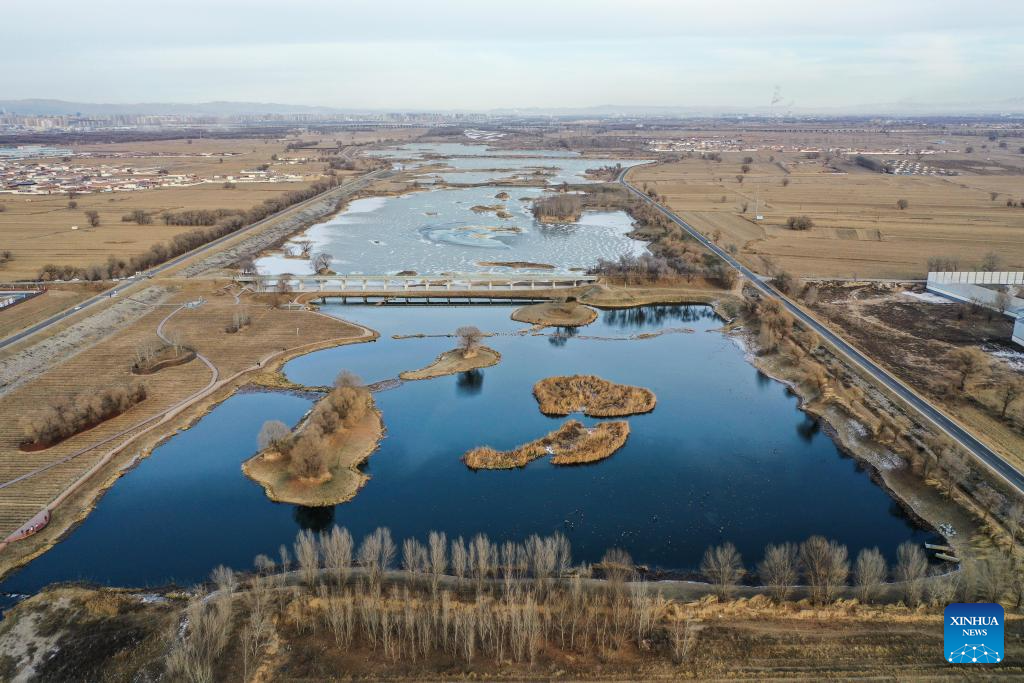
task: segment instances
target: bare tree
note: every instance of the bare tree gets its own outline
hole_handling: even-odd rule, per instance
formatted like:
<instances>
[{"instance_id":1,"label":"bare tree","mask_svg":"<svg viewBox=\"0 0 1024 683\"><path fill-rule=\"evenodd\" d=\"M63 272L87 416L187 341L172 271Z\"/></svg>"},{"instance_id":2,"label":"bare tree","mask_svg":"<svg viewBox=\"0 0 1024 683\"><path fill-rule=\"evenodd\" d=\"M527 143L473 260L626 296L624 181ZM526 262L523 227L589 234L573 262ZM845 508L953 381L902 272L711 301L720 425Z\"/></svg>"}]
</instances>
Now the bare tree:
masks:
<instances>
[{"instance_id":1,"label":"bare tree","mask_svg":"<svg viewBox=\"0 0 1024 683\"><path fill-rule=\"evenodd\" d=\"M804 574L809 586L812 601L818 604L824 604L832 601L845 583L849 573L848 553L846 547L820 536L813 536L800 545L799 554Z\"/></svg>"},{"instance_id":2,"label":"bare tree","mask_svg":"<svg viewBox=\"0 0 1024 683\"><path fill-rule=\"evenodd\" d=\"M308 259L311 257L314 244L311 240L301 240L296 242L296 245L299 247L301 256L306 259Z\"/></svg>"},{"instance_id":3,"label":"bare tree","mask_svg":"<svg viewBox=\"0 0 1024 683\"><path fill-rule=\"evenodd\" d=\"M333 257L328 252L319 252L310 257L310 266L314 273L319 274L329 271Z\"/></svg>"},{"instance_id":4,"label":"bare tree","mask_svg":"<svg viewBox=\"0 0 1024 683\"><path fill-rule=\"evenodd\" d=\"M1005 314L1012 304L1012 297L1009 292L1004 289L1001 289L995 293L995 298L994 305L1000 314Z\"/></svg>"},{"instance_id":5,"label":"bare tree","mask_svg":"<svg viewBox=\"0 0 1024 683\"><path fill-rule=\"evenodd\" d=\"M340 585L345 583L352 564L353 542L352 536L347 529L334 526L330 533L324 532L321 537L321 546L323 554L324 567L334 574Z\"/></svg>"},{"instance_id":6,"label":"bare tree","mask_svg":"<svg viewBox=\"0 0 1024 683\"><path fill-rule=\"evenodd\" d=\"M987 364L987 357L981 350L975 347L964 347L955 350L949 354L959 381L958 387L961 392L965 390L967 382L981 371Z\"/></svg>"},{"instance_id":7,"label":"bare tree","mask_svg":"<svg viewBox=\"0 0 1024 683\"><path fill-rule=\"evenodd\" d=\"M1016 377L1013 377L999 383L996 388L996 394L1000 402L1001 411L1000 414L1002 418L1006 417L1009 407L1024 395L1024 380Z\"/></svg>"},{"instance_id":8,"label":"bare tree","mask_svg":"<svg viewBox=\"0 0 1024 683\"><path fill-rule=\"evenodd\" d=\"M445 574L448 566L447 553L447 540L444 532L440 532L430 531L428 538L428 545L429 561L432 584L432 589L436 593L438 584L441 576Z\"/></svg>"},{"instance_id":9,"label":"bare tree","mask_svg":"<svg viewBox=\"0 0 1024 683\"><path fill-rule=\"evenodd\" d=\"M318 577L320 566L320 554L317 539L309 529L300 531L294 544L294 553L299 566L302 579L307 585L312 585Z\"/></svg>"},{"instance_id":10,"label":"bare tree","mask_svg":"<svg viewBox=\"0 0 1024 683\"><path fill-rule=\"evenodd\" d=\"M461 326L455 332L461 352L464 358L470 358L475 356L484 334L475 326Z\"/></svg>"},{"instance_id":11,"label":"bare tree","mask_svg":"<svg viewBox=\"0 0 1024 683\"><path fill-rule=\"evenodd\" d=\"M984 271L993 272L998 270L1000 262L1000 256L995 252L988 252L984 256L980 265L980 270Z\"/></svg>"},{"instance_id":12,"label":"bare tree","mask_svg":"<svg viewBox=\"0 0 1024 683\"><path fill-rule=\"evenodd\" d=\"M396 548L389 529L385 527L379 527L364 539L359 548L359 560L369 573L372 583L378 584L384 572L388 570L393 562L396 552Z\"/></svg>"},{"instance_id":13,"label":"bare tree","mask_svg":"<svg viewBox=\"0 0 1024 683\"><path fill-rule=\"evenodd\" d=\"M352 388L360 387L364 386L364 382L359 376L352 372L347 370L341 370L336 376L333 383L334 387L339 388L347 387Z\"/></svg>"},{"instance_id":14,"label":"bare tree","mask_svg":"<svg viewBox=\"0 0 1024 683\"><path fill-rule=\"evenodd\" d=\"M737 584L745 572L740 555L732 543L728 542L722 545L710 548L705 551L700 567L702 575L714 586L716 594L721 599L728 599L735 590Z\"/></svg>"},{"instance_id":15,"label":"bare tree","mask_svg":"<svg viewBox=\"0 0 1024 683\"><path fill-rule=\"evenodd\" d=\"M857 597L862 603L869 604L877 600L888 573L887 564L884 557L877 547L861 550L856 559L854 567L854 582Z\"/></svg>"},{"instance_id":16,"label":"bare tree","mask_svg":"<svg viewBox=\"0 0 1024 683\"><path fill-rule=\"evenodd\" d=\"M758 566L758 573L763 584L770 589L773 598L780 603L786 600L793 586L799 578L797 548L794 543L785 543L777 545L767 545L764 558Z\"/></svg>"},{"instance_id":17,"label":"bare tree","mask_svg":"<svg viewBox=\"0 0 1024 683\"><path fill-rule=\"evenodd\" d=\"M635 569L635 565L629 553L622 549L618 548L611 548L605 552L600 563L605 576L613 585L620 585L633 576Z\"/></svg>"},{"instance_id":18,"label":"bare tree","mask_svg":"<svg viewBox=\"0 0 1024 683\"><path fill-rule=\"evenodd\" d=\"M98 227L101 223L100 217L98 212L94 210L87 210L85 214L90 226L93 227Z\"/></svg>"},{"instance_id":19,"label":"bare tree","mask_svg":"<svg viewBox=\"0 0 1024 683\"><path fill-rule=\"evenodd\" d=\"M1005 514L1005 518L1004 523L1011 537L1011 541L1008 553L1012 553L1014 546L1021 531L1024 526L1024 505L1018 502L1011 505Z\"/></svg>"},{"instance_id":20,"label":"bare tree","mask_svg":"<svg viewBox=\"0 0 1024 683\"><path fill-rule=\"evenodd\" d=\"M919 546L910 540L901 544L897 550L897 563L895 569L895 578L902 583L902 587L905 604L909 607L915 607L920 604L923 593L923 583L927 574L928 564L926 556Z\"/></svg>"},{"instance_id":21,"label":"bare tree","mask_svg":"<svg viewBox=\"0 0 1024 683\"><path fill-rule=\"evenodd\" d=\"M896 205L899 210L906 210L909 206L909 200L901 198L897 200Z\"/></svg>"},{"instance_id":22,"label":"bare tree","mask_svg":"<svg viewBox=\"0 0 1024 683\"><path fill-rule=\"evenodd\" d=\"M258 446L261 451L277 447L291 435L291 431L287 425L283 422L278 420L269 420L264 422L258 436Z\"/></svg>"}]
</instances>

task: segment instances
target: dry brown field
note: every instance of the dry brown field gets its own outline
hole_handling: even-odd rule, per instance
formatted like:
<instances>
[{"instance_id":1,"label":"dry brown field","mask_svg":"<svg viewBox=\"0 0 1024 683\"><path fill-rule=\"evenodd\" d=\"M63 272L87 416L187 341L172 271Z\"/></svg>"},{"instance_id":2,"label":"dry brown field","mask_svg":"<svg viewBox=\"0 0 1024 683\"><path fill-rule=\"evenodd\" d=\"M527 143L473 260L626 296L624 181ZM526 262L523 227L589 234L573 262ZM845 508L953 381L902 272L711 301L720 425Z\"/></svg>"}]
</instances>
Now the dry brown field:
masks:
<instances>
[{"instance_id":1,"label":"dry brown field","mask_svg":"<svg viewBox=\"0 0 1024 683\"><path fill-rule=\"evenodd\" d=\"M1000 254L1000 268L1014 270L1024 269L1024 208L1006 207L1006 199L1024 200L1024 176L895 176L868 172L847 164L844 174L832 171L820 161L807 160L793 154L777 154L773 163L766 152L724 154L722 163L694 158L633 170L630 180L663 196L670 207L698 229L710 236L720 232L720 244L734 250L744 263L763 273L773 266L803 277L924 278L929 256L958 258L963 269L975 269L988 252ZM815 222L811 231L795 231L785 228L788 217L807 215ZM740 171L743 156L756 158L747 175ZM910 207L901 211L896 204L898 199L907 199ZM764 220L754 222L755 205ZM745 176L741 184L735 176Z\"/></svg>"},{"instance_id":2,"label":"dry brown field","mask_svg":"<svg viewBox=\"0 0 1024 683\"><path fill-rule=\"evenodd\" d=\"M0 269L0 277L5 281L34 278L45 264L85 266L106 262L108 256L129 257L143 253L152 245L194 228L187 226L167 226L155 214L153 224L143 225L121 221L122 216L138 209L154 213L191 209L248 209L269 198L307 187L308 183L266 183L238 184L235 189L224 189L219 183L180 188L165 188L133 192L81 195L76 198L78 208L69 210L67 195L40 196L2 195L0 201L8 208L0 214L0 240L3 248L13 251L13 259ZM91 228L85 214L89 209L100 213L100 226Z\"/></svg>"},{"instance_id":3,"label":"dry brown field","mask_svg":"<svg viewBox=\"0 0 1024 683\"><path fill-rule=\"evenodd\" d=\"M91 152L91 157L72 157L72 164L84 166L112 165L117 167L162 168L173 174L196 174L204 178L231 175L269 163L271 171L304 177L301 182L239 183L229 190L221 180L188 187L171 187L129 192L82 194L75 197L76 208L70 209L67 194L41 195L0 194L0 249L13 251L13 259L0 268L0 282L34 278L44 264L84 266L107 261L107 256L128 257L145 252L151 246L193 228L186 226L165 226L159 215L163 212L197 209L247 209L285 193L305 188L321 177L326 164L319 160L325 154L304 150L286 150L286 145L299 137L278 140L244 139L231 140L205 139L157 141L72 146L75 152ZM136 209L153 214L153 223L141 226L121 219ZM91 228L86 211L98 211L101 225ZM361 138L358 133L343 135L340 141ZM124 158L116 156L125 153L144 154L140 157ZM356 174L352 172L338 171L341 177ZM306 158L304 162L290 163L295 158ZM333 137L329 145L337 149ZM370 142L373 136L361 136Z\"/></svg>"}]
</instances>

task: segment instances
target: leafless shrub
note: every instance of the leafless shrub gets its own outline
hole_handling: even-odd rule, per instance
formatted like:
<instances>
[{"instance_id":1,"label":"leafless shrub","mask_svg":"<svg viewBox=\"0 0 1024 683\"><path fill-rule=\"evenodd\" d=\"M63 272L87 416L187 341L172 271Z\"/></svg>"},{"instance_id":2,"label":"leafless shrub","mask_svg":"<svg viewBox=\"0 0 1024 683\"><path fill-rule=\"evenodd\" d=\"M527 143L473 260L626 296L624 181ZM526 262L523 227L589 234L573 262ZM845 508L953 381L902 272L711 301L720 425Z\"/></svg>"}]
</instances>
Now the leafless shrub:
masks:
<instances>
[{"instance_id":1,"label":"leafless shrub","mask_svg":"<svg viewBox=\"0 0 1024 683\"><path fill-rule=\"evenodd\" d=\"M21 425L26 445L47 447L90 427L125 412L147 398L147 391L144 384L137 383L107 389L91 394L80 394L56 400L41 410L22 418Z\"/></svg>"},{"instance_id":2,"label":"leafless shrub","mask_svg":"<svg viewBox=\"0 0 1024 683\"><path fill-rule=\"evenodd\" d=\"M323 532L320 541L325 569L332 573L337 581L341 585L345 584L352 564L353 540L347 529L334 526L330 532Z\"/></svg>"},{"instance_id":3,"label":"leafless shrub","mask_svg":"<svg viewBox=\"0 0 1024 683\"><path fill-rule=\"evenodd\" d=\"M777 545L768 545L765 550L764 558L758 566L758 571L762 584L769 588L771 595L776 601L781 602L786 600L793 586L799 578L798 565L798 553L796 545L792 543L784 543Z\"/></svg>"},{"instance_id":4,"label":"leafless shrub","mask_svg":"<svg viewBox=\"0 0 1024 683\"><path fill-rule=\"evenodd\" d=\"M733 594L739 581L745 573L740 555L732 543L728 542L722 545L713 547L706 550L701 563L701 573L714 587L716 595L721 599L727 599Z\"/></svg>"},{"instance_id":5,"label":"leafless shrub","mask_svg":"<svg viewBox=\"0 0 1024 683\"><path fill-rule=\"evenodd\" d=\"M316 536L309 529L300 531L294 544L294 553L300 569L302 580L308 585L315 583L319 575L320 565L320 551Z\"/></svg>"},{"instance_id":6,"label":"leafless shrub","mask_svg":"<svg viewBox=\"0 0 1024 683\"><path fill-rule=\"evenodd\" d=\"M464 358L472 357L476 354L484 334L475 326L461 326L455 332L458 342L458 346Z\"/></svg>"},{"instance_id":7,"label":"leafless shrub","mask_svg":"<svg viewBox=\"0 0 1024 683\"><path fill-rule=\"evenodd\" d=\"M878 548L862 549L858 554L854 567L854 585L857 598L864 604L873 603L878 597L888 574L887 563Z\"/></svg>"},{"instance_id":8,"label":"leafless shrub","mask_svg":"<svg viewBox=\"0 0 1024 683\"><path fill-rule=\"evenodd\" d=\"M910 607L915 607L920 604L923 594L923 584L927 574L928 564L925 554L917 544L909 541L901 544L897 550L897 564L895 568L895 578L903 584L902 586L905 604Z\"/></svg>"},{"instance_id":9,"label":"leafless shrub","mask_svg":"<svg viewBox=\"0 0 1024 683\"><path fill-rule=\"evenodd\" d=\"M290 437L291 431L287 425L283 422L278 420L267 420L262 426L258 436L258 447L261 451L269 449L275 449L284 441Z\"/></svg>"},{"instance_id":10,"label":"leafless shrub","mask_svg":"<svg viewBox=\"0 0 1024 683\"><path fill-rule=\"evenodd\" d=\"M799 554L804 576L809 586L811 600L817 604L824 604L833 601L839 590L846 582L849 572L848 556L846 547L820 536L813 536L800 545Z\"/></svg>"}]
</instances>

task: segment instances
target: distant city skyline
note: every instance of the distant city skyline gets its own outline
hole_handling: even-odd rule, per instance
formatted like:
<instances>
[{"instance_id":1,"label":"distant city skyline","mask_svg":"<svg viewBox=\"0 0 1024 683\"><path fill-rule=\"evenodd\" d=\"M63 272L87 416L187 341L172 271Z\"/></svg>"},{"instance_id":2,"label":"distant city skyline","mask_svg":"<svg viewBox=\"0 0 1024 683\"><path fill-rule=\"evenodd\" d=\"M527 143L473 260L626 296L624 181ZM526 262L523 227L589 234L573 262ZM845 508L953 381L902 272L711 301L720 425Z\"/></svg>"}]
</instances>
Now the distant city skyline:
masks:
<instances>
[{"instance_id":1,"label":"distant city skyline","mask_svg":"<svg viewBox=\"0 0 1024 683\"><path fill-rule=\"evenodd\" d=\"M361 110L436 111L514 109L576 109L600 106L807 112L926 111L1024 111L1018 86L1024 73L1024 15L1015 1L991 0L967 3L949 0L864 1L855 6L793 0L787 2L634 0L630 3L522 0L501 5L453 0L431 3L305 0L282 3L263 0L183 0L164 4L98 0L91 3L56 2L51 12L21 3L4 6L6 68L0 71L0 96L6 100L46 98L97 103L246 101L312 105Z\"/></svg>"}]
</instances>

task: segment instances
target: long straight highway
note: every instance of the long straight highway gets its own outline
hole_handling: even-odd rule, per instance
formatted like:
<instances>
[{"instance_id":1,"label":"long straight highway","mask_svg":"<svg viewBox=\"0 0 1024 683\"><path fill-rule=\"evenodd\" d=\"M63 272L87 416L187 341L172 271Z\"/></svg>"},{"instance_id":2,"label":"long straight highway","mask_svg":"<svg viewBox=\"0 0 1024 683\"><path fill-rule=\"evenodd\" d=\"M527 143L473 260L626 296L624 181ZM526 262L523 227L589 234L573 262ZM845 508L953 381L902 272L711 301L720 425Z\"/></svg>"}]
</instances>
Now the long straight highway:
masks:
<instances>
[{"instance_id":1,"label":"long straight highway","mask_svg":"<svg viewBox=\"0 0 1024 683\"><path fill-rule=\"evenodd\" d=\"M898 396L918 413L974 455L981 462L1019 492L1024 494L1024 474L925 399L792 302L768 283L674 213L660 204L632 185L626 178L628 168L619 175L619 181L633 194L650 204L692 237L735 269L764 295L778 300L795 318L814 331L847 359Z\"/></svg>"}]
</instances>

